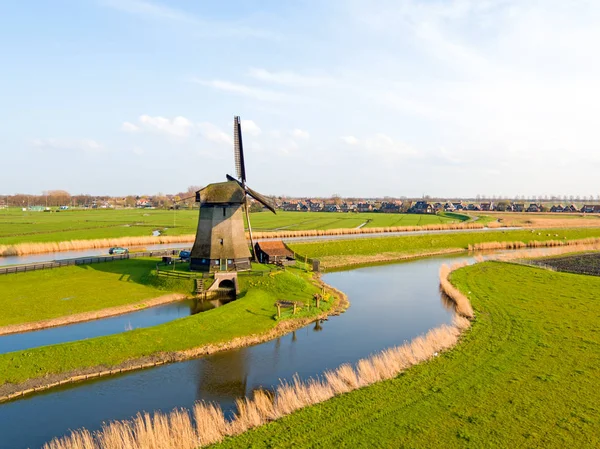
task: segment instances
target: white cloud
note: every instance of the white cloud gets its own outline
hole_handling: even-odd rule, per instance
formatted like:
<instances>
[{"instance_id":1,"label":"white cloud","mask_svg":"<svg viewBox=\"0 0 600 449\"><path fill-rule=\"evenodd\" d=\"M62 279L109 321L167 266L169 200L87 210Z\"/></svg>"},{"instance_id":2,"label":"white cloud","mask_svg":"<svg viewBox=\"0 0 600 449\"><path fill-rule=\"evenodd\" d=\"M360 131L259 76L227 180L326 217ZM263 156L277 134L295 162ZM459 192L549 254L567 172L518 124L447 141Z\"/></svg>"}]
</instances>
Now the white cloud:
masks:
<instances>
[{"instance_id":1,"label":"white cloud","mask_svg":"<svg viewBox=\"0 0 600 449\"><path fill-rule=\"evenodd\" d=\"M171 7L160 3L143 0L100 0L102 4L113 9L130 14L139 18L148 19L163 23L172 23L184 28L187 32L195 36L213 38L231 37L270 38L278 38L278 35L259 26L248 25L240 21L219 21L214 18L208 20L187 11Z\"/></svg>"},{"instance_id":2,"label":"white cloud","mask_svg":"<svg viewBox=\"0 0 600 449\"><path fill-rule=\"evenodd\" d=\"M188 137L190 134L194 125L190 120L184 117L180 116L170 119L161 116L153 117L146 115L142 115L139 119L141 126L148 130L152 130L177 137Z\"/></svg>"},{"instance_id":3,"label":"white cloud","mask_svg":"<svg viewBox=\"0 0 600 449\"><path fill-rule=\"evenodd\" d=\"M140 147L134 147L132 150L132 151L135 155L140 156L144 154L146 152Z\"/></svg>"},{"instance_id":4,"label":"white cloud","mask_svg":"<svg viewBox=\"0 0 600 449\"><path fill-rule=\"evenodd\" d=\"M31 139L30 144L37 148L44 149L59 150L72 151L95 152L101 151L105 148L101 144L94 140L88 139L61 139L49 138L41 139Z\"/></svg>"},{"instance_id":5,"label":"white cloud","mask_svg":"<svg viewBox=\"0 0 600 449\"><path fill-rule=\"evenodd\" d=\"M310 137L310 135L308 131L295 128L291 133L292 137L299 139L309 139Z\"/></svg>"},{"instance_id":6,"label":"white cloud","mask_svg":"<svg viewBox=\"0 0 600 449\"><path fill-rule=\"evenodd\" d=\"M359 140L355 137L350 135L351 136L345 136L341 137L341 140L347 144L350 145L357 145L359 144Z\"/></svg>"},{"instance_id":7,"label":"white cloud","mask_svg":"<svg viewBox=\"0 0 600 449\"><path fill-rule=\"evenodd\" d=\"M136 132L140 131L140 128L137 126L129 122L124 122L121 127L121 130L127 132Z\"/></svg>"},{"instance_id":8,"label":"white cloud","mask_svg":"<svg viewBox=\"0 0 600 449\"><path fill-rule=\"evenodd\" d=\"M208 140L215 143L222 144L233 145L233 139L231 134L226 133L217 126L211 123L207 122L203 122L198 124L199 131L202 136Z\"/></svg>"},{"instance_id":9,"label":"white cloud","mask_svg":"<svg viewBox=\"0 0 600 449\"><path fill-rule=\"evenodd\" d=\"M261 134L262 132L261 128L252 120L246 120L242 119L241 121L241 125L243 133L246 133L253 136L257 136Z\"/></svg>"},{"instance_id":10,"label":"white cloud","mask_svg":"<svg viewBox=\"0 0 600 449\"><path fill-rule=\"evenodd\" d=\"M292 87L322 87L334 84L334 80L327 77L323 77L304 75L289 71L272 72L261 68L251 68L248 73L251 77L264 82L282 85Z\"/></svg>"},{"instance_id":11,"label":"white cloud","mask_svg":"<svg viewBox=\"0 0 600 449\"><path fill-rule=\"evenodd\" d=\"M195 78L193 81L199 84L223 91L251 98L257 100L267 102L277 102L298 101L298 98L288 94L281 92L250 86L244 84L236 83L224 80L204 80Z\"/></svg>"},{"instance_id":12,"label":"white cloud","mask_svg":"<svg viewBox=\"0 0 600 449\"><path fill-rule=\"evenodd\" d=\"M386 134L378 133L364 140L364 148L369 152L380 155L396 156L400 156L404 157L409 156L416 156L418 153L413 147L403 142L396 140Z\"/></svg>"}]
</instances>

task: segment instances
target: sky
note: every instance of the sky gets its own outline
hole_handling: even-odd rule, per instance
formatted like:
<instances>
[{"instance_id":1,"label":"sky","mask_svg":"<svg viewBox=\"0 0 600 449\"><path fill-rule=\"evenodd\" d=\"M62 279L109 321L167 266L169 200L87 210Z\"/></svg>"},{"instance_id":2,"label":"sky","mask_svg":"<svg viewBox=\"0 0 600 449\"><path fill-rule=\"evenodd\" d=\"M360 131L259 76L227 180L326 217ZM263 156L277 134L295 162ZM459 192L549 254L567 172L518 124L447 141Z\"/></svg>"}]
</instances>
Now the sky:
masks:
<instances>
[{"instance_id":1,"label":"sky","mask_svg":"<svg viewBox=\"0 0 600 449\"><path fill-rule=\"evenodd\" d=\"M264 194L298 196L417 197L423 195L454 197L536 195L600 195L600 2L580 0L363 0L244 0L217 2L185 0L4 0L0 6L0 194L23 193L38 194L45 190L64 189L73 194L111 195L177 193L191 186L224 181L226 173L234 174L232 143L233 115L242 117L248 185Z\"/></svg>"}]
</instances>

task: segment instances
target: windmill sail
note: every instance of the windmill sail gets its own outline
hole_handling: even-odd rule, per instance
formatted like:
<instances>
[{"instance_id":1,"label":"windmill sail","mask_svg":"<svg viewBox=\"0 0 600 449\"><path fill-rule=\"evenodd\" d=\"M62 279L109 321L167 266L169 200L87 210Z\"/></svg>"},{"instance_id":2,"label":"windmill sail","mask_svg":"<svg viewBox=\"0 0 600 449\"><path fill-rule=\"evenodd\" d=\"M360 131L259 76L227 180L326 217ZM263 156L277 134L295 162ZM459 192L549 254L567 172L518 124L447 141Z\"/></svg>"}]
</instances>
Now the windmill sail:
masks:
<instances>
[{"instance_id":1,"label":"windmill sail","mask_svg":"<svg viewBox=\"0 0 600 449\"><path fill-rule=\"evenodd\" d=\"M234 152L236 171L237 176L240 181L244 184L246 180L245 165L244 161L243 148L242 136L241 125L241 121L239 116L234 116Z\"/></svg>"},{"instance_id":2,"label":"windmill sail","mask_svg":"<svg viewBox=\"0 0 600 449\"><path fill-rule=\"evenodd\" d=\"M231 176L230 175L226 175L228 181L233 181L237 182L247 195L251 196L262 204L268 209L274 213L277 213L272 203L268 198L252 189L247 186L242 184L242 183Z\"/></svg>"}]
</instances>

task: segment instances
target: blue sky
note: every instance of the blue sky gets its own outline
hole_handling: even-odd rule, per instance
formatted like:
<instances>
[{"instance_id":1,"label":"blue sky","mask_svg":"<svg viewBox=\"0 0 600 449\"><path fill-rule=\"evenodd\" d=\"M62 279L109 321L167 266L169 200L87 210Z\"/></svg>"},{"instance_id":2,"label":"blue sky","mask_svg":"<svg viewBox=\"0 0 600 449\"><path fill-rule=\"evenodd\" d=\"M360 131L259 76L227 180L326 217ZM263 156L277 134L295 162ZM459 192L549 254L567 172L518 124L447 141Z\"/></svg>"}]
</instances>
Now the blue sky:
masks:
<instances>
[{"instance_id":1,"label":"blue sky","mask_svg":"<svg viewBox=\"0 0 600 449\"><path fill-rule=\"evenodd\" d=\"M600 142L598 122L600 115L600 3L592 1L469 0L309 1L230 1L226 2L119 0L23 1L0 3L0 119L3 124L0 134L0 194L65 189L72 193L111 194L173 193L220 180L234 171L231 139L233 115L242 115L249 185L265 194L368 196L434 196L599 194Z\"/></svg>"}]
</instances>

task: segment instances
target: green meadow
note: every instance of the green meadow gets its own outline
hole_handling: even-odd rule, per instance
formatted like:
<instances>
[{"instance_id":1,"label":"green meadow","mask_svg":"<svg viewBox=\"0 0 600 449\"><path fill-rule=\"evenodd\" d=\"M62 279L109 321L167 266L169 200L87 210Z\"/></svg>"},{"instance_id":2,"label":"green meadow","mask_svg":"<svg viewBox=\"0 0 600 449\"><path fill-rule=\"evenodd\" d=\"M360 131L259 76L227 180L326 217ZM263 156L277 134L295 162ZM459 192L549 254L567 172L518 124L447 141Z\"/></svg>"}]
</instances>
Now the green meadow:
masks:
<instances>
[{"instance_id":1,"label":"green meadow","mask_svg":"<svg viewBox=\"0 0 600 449\"><path fill-rule=\"evenodd\" d=\"M24 212L19 209L0 210L0 245L9 245L26 242L45 242L126 237L151 236L154 231L159 231L164 235L186 235L195 233L199 214L198 210L108 209L94 209L45 212ZM438 215L359 213L300 212L277 211L279 213L259 212L250 214L253 229L259 231L290 230L314 230L344 228L353 228L363 225L367 227L412 226L453 223L459 222L469 217L455 214L452 216Z\"/></svg>"},{"instance_id":2,"label":"green meadow","mask_svg":"<svg viewBox=\"0 0 600 449\"><path fill-rule=\"evenodd\" d=\"M369 256L387 253L402 254L416 254L427 251L435 251L453 248L462 249L467 249L469 245L488 242L523 242L555 240L574 240L600 236L600 228L575 228L571 229L527 230L516 230L444 233L440 234L411 235L388 237L331 240L326 242L298 243L293 243L289 245L296 253L313 258L327 260L343 256Z\"/></svg>"},{"instance_id":3,"label":"green meadow","mask_svg":"<svg viewBox=\"0 0 600 449\"><path fill-rule=\"evenodd\" d=\"M396 378L336 397L326 402L307 408L236 437L227 439L216 448L274 448L342 447L353 448L501 447L505 448L538 447L555 448L600 446L600 335L598 324L600 313L600 278L555 272L507 263L487 262L463 268L453 273L452 282L468 295L476 312L476 320L455 348L425 363L411 368Z\"/></svg>"},{"instance_id":4,"label":"green meadow","mask_svg":"<svg viewBox=\"0 0 600 449\"><path fill-rule=\"evenodd\" d=\"M154 272L158 259L138 258L97 264L72 266L55 269L5 275L0 278L0 326L51 319L73 314L94 311L138 302L173 292L191 294L194 287L193 280L157 277Z\"/></svg>"}]
</instances>

